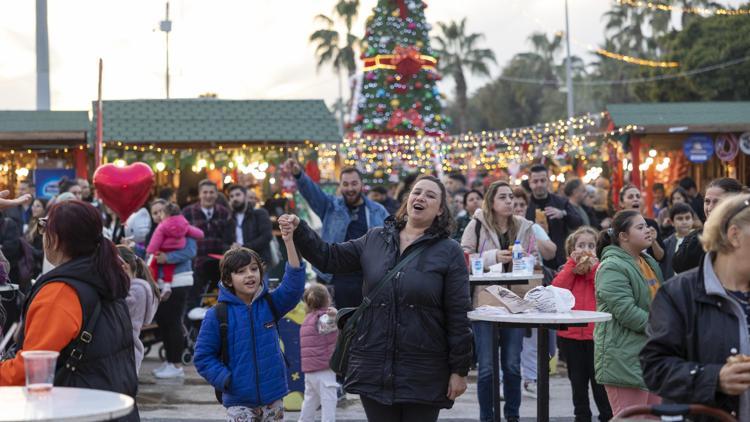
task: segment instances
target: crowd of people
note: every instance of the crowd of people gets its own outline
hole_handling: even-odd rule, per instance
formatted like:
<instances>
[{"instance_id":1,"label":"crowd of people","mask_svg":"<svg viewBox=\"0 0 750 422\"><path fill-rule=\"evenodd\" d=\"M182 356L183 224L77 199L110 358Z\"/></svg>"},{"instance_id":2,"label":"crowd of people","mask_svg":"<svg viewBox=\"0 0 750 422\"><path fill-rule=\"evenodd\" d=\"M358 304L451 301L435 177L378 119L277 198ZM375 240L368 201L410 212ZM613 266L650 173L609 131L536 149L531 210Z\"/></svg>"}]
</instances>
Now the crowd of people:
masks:
<instances>
[{"instance_id":1,"label":"crowd of people","mask_svg":"<svg viewBox=\"0 0 750 422\"><path fill-rule=\"evenodd\" d=\"M553 189L548 168L534 164L520 184L486 178L469 181L461 174L407 177L396 186L368 186L357 168L342 168L337 193L329 194L309 177L298 162L290 159L282 166L322 225L317 231L273 197L261 205L254 190L234 184L221 191L213 181L200 181L196 201L179 208L174 190L166 188L123 222L96 198L87 180L61 181L59 194L50 201L32 197L33 184L22 180L15 200L0 191L0 245L7 264L0 261L0 270L26 294L16 350L60 350L55 384L117 391L135 397L144 347L138 336L141 329L155 319L165 348L166 361L152 372L158 378L184 377L182 356L188 341L184 321L188 308L199 306L204 293L218 288L218 304L208 311L195 341L195 368L216 390L230 420L283 420L282 398L288 393L286 363L275 324L302 300L308 312L301 328L302 369L306 376L302 421L311 421L320 405L324 421L334 420L339 383L345 392L359 395L369 421L433 421L466 390L468 371L477 364L477 397L482 421L497 420L492 403L492 324L469 321L467 312L478 306L478 291L470 291L465 255L479 253L486 269L496 264L511 272L511 247L517 243L535 262L546 284L570 290L576 300L574 309L610 312L612 320L555 333L548 353L566 364L576 421L591 421L593 414L588 398L591 387L599 420L606 421L630 405L671 402L704 403L750 419L750 363L726 358L750 354L750 197L740 181L724 178L711 181L702 196L693 180L686 177L673 186L653 185L649 210L640 187L628 185L613 193L604 177L590 184L574 178ZM536 397L536 332L507 328L499 330L505 420L518 421L523 396ZM359 308L343 371L335 374L328 365L343 327L335 319ZM20 355L9 354L0 363L0 385L23 385L25 372ZM271 291L268 272L283 261L281 245L287 256L280 285ZM306 285L304 259L312 266L317 278ZM533 286L518 286L513 289L521 295ZM137 408L125 419L138 420Z\"/></svg>"}]
</instances>

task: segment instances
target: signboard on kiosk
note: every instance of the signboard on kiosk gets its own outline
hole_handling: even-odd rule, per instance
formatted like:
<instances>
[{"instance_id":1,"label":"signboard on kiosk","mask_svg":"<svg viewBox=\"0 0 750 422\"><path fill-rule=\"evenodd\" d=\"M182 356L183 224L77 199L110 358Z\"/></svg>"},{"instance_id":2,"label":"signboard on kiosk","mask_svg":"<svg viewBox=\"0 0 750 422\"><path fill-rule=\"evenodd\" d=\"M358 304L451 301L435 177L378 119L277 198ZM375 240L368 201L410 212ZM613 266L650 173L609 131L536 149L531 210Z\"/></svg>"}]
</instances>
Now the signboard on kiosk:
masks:
<instances>
[{"instance_id":1,"label":"signboard on kiosk","mask_svg":"<svg viewBox=\"0 0 750 422\"><path fill-rule=\"evenodd\" d=\"M59 194L58 183L64 176L69 180L75 180L75 169L36 169L33 173L33 178L36 189L36 197L41 198L50 199Z\"/></svg>"},{"instance_id":2,"label":"signboard on kiosk","mask_svg":"<svg viewBox=\"0 0 750 422\"><path fill-rule=\"evenodd\" d=\"M714 144L712 138L707 135L693 135L685 140L683 145L684 153L688 160L694 163L702 163L708 161L714 153Z\"/></svg>"}]
</instances>

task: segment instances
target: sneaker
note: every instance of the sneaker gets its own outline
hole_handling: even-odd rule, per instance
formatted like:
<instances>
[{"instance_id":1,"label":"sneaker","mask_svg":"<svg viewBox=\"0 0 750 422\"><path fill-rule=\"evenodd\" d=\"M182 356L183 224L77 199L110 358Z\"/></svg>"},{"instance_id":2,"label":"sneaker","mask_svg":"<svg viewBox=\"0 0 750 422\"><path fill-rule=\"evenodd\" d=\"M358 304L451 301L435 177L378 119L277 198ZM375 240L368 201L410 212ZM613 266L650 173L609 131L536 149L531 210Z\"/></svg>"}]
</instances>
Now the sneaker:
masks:
<instances>
[{"instance_id":1,"label":"sneaker","mask_svg":"<svg viewBox=\"0 0 750 422\"><path fill-rule=\"evenodd\" d=\"M164 369L154 374L156 378L165 379L176 378L180 378L184 377L184 371L182 367L177 367L172 364L168 364Z\"/></svg>"},{"instance_id":2,"label":"sneaker","mask_svg":"<svg viewBox=\"0 0 750 422\"><path fill-rule=\"evenodd\" d=\"M156 368L151 371L154 375L158 372L160 372L164 370L167 367L168 363L169 362L164 361Z\"/></svg>"},{"instance_id":3,"label":"sneaker","mask_svg":"<svg viewBox=\"0 0 750 422\"><path fill-rule=\"evenodd\" d=\"M537 397L537 386L535 381L524 381L523 386L522 395L527 397L536 399Z\"/></svg>"}]
</instances>

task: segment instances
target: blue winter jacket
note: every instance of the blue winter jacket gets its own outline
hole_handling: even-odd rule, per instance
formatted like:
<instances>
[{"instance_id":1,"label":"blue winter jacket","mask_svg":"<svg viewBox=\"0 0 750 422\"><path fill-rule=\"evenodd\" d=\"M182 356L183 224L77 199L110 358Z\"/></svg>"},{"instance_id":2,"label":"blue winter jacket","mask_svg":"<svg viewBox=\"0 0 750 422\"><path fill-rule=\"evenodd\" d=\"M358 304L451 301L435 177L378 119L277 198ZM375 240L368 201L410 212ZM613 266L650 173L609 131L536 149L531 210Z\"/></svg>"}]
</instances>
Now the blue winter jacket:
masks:
<instances>
[{"instance_id":1,"label":"blue winter jacket","mask_svg":"<svg viewBox=\"0 0 750 422\"><path fill-rule=\"evenodd\" d=\"M274 315L264 295L269 294L280 315L284 315L293 309L300 301L304 290L305 278L305 267L293 268L287 264L282 284L270 293L264 283L261 292L249 306L228 290L221 286L218 301L227 303L228 330L227 334L228 344L229 366L225 366L221 361L220 348L221 344L219 323L213 308L209 309L204 318L195 346L194 363L198 373L217 389L223 392L223 403L225 407L236 406L257 407L269 404L284 397L288 393L287 378L287 370L280 346L277 328L274 323Z\"/></svg>"},{"instance_id":2,"label":"blue winter jacket","mask_svg":"<svg viewBox=\"0 0 750 422\"><path fill-rule=\"evenodd\" d=\"M311 208L322 221L321 239L327 243L341 243L349 239L345 239L347 229L351 221L350 213L343 197L328 195L302 171L297 179L297 185L300 193L308 203ZM390 215L382 205L363 196L368 230L372 228L384 226L384 222ZM328 282L333 276L315 269L315 272Z\"/></svg>"}]
</instances>

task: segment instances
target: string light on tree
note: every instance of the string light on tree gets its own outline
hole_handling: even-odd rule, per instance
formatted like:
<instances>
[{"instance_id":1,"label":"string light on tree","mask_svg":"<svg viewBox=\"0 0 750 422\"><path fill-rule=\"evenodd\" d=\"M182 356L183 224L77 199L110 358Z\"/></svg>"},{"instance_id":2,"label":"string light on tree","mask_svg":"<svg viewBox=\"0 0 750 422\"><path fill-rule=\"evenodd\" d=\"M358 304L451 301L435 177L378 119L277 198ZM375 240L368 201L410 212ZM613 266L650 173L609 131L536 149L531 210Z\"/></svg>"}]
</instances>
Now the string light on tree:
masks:
<instances>
[{"instance_id":1,"label":"string light on tree","mask_svg":"<svg viewBox=\"0 0 750 422\"><path fill-rule=\"evenodd\" d=\"M596 48L595 53L606 57L642 66L664 68L676 68L680 66L679 62L671 61L657 61L637 58L612 52L600 48Z\"/></svg>"},{"instance_id":2,"label":"string light on tree","mask_svg":"<svg viewBox=\"0 0 750 422\"><path fill-rule=\"evenodd\" d=\"M674 6L667 4L647 1L633 0L617 0L620 5L635 7L639 8L644 7L653 10L669 12L673 11L704 16L711 16L715 15L722 16L743 16L750 15L750 10L746 9L738 9L716 8L711 9L699 7L690 7Z\"/></svg>"}]
</instances>

